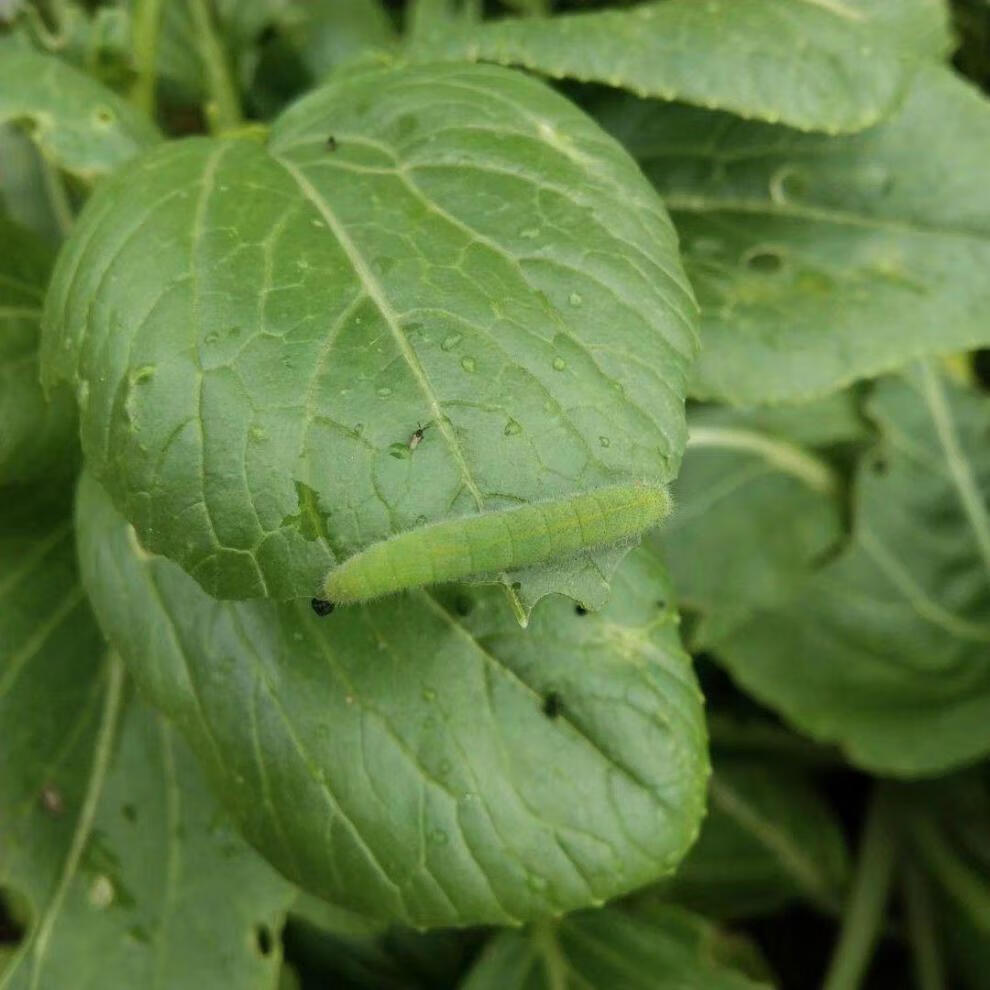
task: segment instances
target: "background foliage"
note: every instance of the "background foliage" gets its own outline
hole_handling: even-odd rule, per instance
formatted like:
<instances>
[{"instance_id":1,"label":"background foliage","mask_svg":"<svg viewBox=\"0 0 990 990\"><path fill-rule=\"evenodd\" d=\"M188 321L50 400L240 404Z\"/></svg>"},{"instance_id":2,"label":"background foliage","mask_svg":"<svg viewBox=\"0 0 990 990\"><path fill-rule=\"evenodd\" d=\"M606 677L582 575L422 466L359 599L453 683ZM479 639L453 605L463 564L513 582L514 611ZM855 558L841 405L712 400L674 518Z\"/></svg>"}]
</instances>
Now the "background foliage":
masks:
<instances>
[{"instance_id":1,"label":"background foliage","mask_svg":"<svg viewBox=\"0 0 990 990\"><path fill-rule=\"evenodd\" d=\"M985 987L990 953L990 185L990 6L983 0L500 0L0 0L0 987L699 988ZM329 566L372 542L426 523L641 480L672 485L676 513L637 547L621 546L314 616L308 602Z\"/></svg>"}]
</instances>

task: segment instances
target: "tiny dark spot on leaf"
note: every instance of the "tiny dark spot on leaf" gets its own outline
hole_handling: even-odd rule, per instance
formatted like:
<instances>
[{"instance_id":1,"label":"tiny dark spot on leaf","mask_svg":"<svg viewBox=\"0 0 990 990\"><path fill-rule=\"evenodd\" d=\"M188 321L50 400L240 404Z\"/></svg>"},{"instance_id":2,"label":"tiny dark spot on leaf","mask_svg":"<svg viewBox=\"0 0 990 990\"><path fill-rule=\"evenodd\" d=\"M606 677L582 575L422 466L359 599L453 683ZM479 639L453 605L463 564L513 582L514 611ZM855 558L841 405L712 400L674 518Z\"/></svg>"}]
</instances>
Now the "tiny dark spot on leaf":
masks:
<instances>
[{"instance_id":1,"label":"tiny dark spot on leaf","mask_svg":"<svg viewBox=\"0 0 990 990\"><path fill-rule=\"evenodd\" d=\"M317 616L324 617L328 615L334 611L335 606L332 602L318 598L311 599L311 607Z\"/></svg>"},{"instance_id":2,"label":"tiny dark spot on leaf","mask_svg":"<svg viewBox=\"0 0 990 990\"><path fill-rule=\"evenodd\" d=\"M544 698L542 708L544 715L551 719L558 717L562 711L563 703L559 694L555 691L550 691Z\"/></svg>"},{"instance_id":3,"label":"tiny dark spot on leaf","mask_svg":"<svg viewBox=\"0 0 990 990\"><path fill-rule=\"evenodd\" d=\"M474 605L473 599L466 595L458 595L454 602L454 609L457 614L462 617L468 616L473 609Z\"/></svg>"},{"instance_id":4,"label":"tiny dark spot on leaf","mask_svg":"<svg viewBox=\"0 0 990 990\"><path fill-rule=\"evenodd\" d=\"M137 808L132 804L129 803L122 806L121 811L124 818L131 823L135 823L137 819Z\"/></svg>"},{"instance_id":5,"label":"tiny dark spot on leaf","mask_svg":"<svg viewBox=\"0 0 990 990\"><path fill-rule=\"evenodd\" d=\"M871 467L874 473L881 476L886 474L889 466L886 458L881 455L876 455L872 461Z\"/></svg>"},{"instance_id":6,"label":"tiny dark spot on leaf","mask_svg":"<svg viewBox=\"0 0 990 990\"><path fill-rule=\"evenodd\" d=\"M583 605L579 603L575 605L575 613L579 616L584 616L588 614L588 609L583 606Z\"/></svg>"},{"instance_id":7,"label":"tiny dark spot on leaf","mask_svg":"<svg viewBox=\"0 0 990 990\"><path fill-rule=\"evenodd\" d=\"M338 148L338 143L336 139L333 135L329 135L326 141L326 147L329 152L335 152Z\"/></svg>"}]
</instances>

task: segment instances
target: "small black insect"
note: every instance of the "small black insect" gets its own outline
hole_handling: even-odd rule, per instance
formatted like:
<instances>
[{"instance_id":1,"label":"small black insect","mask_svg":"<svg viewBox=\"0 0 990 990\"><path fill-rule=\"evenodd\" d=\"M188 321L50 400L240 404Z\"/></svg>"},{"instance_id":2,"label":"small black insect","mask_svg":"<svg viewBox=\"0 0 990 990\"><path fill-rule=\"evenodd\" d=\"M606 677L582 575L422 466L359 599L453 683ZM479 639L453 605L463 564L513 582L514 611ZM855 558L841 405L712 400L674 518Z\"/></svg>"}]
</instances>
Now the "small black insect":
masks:
<instances>
[{"instance_id":1,"label":"small black insect","mask_svg":"<svg viewBox=\"0 0 990 990\"><path fill-rule=\"evenodd\" d=\"M331 152L335 152L338 148L338 143L336 139L333 135L329 135L326 141L326 146L327 150Z\"/></svg>"},{"instance_id":2,"label":"small black insect","mask_svg":"<svg viewBox=\"0 0 990 990\"><path fill-rule=\"evenodd\" d=\"M414 451L423 440L425 430L428 428L418 424L418 427L411 435L408 442L409 451Z\"/></svg>"},{"instance_id":3,"label":"small black insect","mask_svg":"<svg viewBox=\"0 0 990 990\"><path fill-rule=\"evenodd\" d=\"M559 694L555 691L550 691L544 698L542 708L544 715L553 720L561 714L563 707L563 703Z\"/></svg>"},{"instance_id":4,"label":"small black insect","mask_svg":"<svg viewBox=\"0 0 990 990\"><path fill-rule=\"evenodd\" d=\"M311 601L311 607L317 616L324 617L328 615L334 611L335 606L332 602L314 597Z\"/></svg>"},{"instance_id":5,"label":"small black insect","mask_svg":"<svg viewBox=\"0 0 990 990\"><path fill-rule=\"evenodd\" d=\"M575 613L579 616L584 616L588 614L588 609L581 604L575 604Z\"/></svg>"}]
</instances>

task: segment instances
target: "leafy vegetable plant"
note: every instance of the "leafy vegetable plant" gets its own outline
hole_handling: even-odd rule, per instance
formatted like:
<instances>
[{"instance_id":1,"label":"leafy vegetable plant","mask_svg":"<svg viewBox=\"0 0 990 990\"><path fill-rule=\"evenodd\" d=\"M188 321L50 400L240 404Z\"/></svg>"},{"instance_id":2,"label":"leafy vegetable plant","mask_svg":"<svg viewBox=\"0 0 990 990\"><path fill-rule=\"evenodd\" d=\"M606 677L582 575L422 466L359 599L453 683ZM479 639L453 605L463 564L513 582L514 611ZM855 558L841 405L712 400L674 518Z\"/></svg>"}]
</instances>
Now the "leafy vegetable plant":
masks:
<instances>
[{"instance_id":1,"label":"leafy vegetable plant","mask_svg":"<svg viewBox=\"0 0 990 990\"><path fill-rule=\"evenodd\" d=\"M171 0L5 0L0 12L0 988L459 988L479 990L985 987L990 953L990 218L989 8L978 0L573 0Z\"/></svg>"}]
</instances>

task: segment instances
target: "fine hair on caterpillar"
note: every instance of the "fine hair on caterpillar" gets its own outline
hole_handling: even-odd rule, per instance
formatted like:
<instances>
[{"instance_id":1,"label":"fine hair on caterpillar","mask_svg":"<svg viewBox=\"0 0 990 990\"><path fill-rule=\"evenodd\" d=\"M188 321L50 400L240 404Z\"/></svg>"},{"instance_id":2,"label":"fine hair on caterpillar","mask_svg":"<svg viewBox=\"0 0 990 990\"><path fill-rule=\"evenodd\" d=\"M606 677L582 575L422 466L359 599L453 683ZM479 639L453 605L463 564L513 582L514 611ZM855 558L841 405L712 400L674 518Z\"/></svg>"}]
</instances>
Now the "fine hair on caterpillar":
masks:
<instances>
[{"instance_id":1,"label":"fine hair on caterpillar","mask_svg":"<svg viewBox=\"0 0 990 990\"><path fill-rule=\"evenodd\" d=\"M407 531L371 545L341 563L328 573L318 601L339 605L359 603L404 590L535 565L551 559L621 543L659 524L671 511L672 501L665 487L640 483L607 486L582 494L437 522Z\"/></svg>"}]
</instances>

